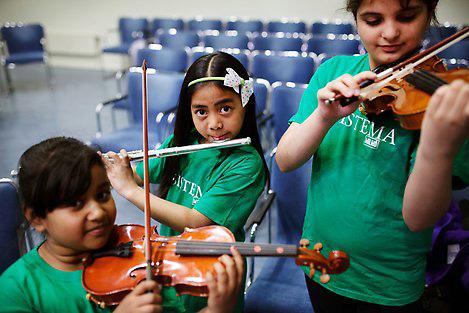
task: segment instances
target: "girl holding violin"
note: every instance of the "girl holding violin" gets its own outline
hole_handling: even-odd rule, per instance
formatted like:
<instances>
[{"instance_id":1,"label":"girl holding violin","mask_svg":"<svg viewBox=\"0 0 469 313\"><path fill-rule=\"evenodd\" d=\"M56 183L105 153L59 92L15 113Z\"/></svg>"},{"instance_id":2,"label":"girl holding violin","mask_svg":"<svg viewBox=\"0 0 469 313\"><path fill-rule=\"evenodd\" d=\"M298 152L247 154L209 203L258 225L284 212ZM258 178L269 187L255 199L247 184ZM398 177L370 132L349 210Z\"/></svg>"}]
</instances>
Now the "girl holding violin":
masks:
<instances>
[{"instance_id":1,"label":"girl holding violin","mask_svg":"<svg viewBox=\"0 0 469 313\"><path fill-rule=\"evenodd\" d=\"M424 276L426 253L430 247L432 227L445 212L450 203L452 174L469 183L469 86L465 81L458 80L437 89L430 99L420 132L403 129L394 117L386 116L371 120L358 109L358 100L349 105L341 105L339 98L345 99L360 96L362 82L376 79L377 74L371 71L394 62L418 50L424 35L435 13L438 0L348 0L346 9L353 14L361 40L368 53L361 56L336 56L321 65L313 77L302 98L298 112L290 119L291 125L279 142L276 159L281 170L289 171L299 167L314 155L303 234L303 238L322 242L326 253L332 246L350 254L350 269L340 277L323 286L319 286L317 274L313 279L306 278L309 293L315 312L418 312L422 310L420 300L424 287Z\"/></svg>"},{"instance_id":2,"label":"girl holding violin","mask_svg":"<svg viewBox=\"0 0 469 313\"><path fill-rule=\"evenodd\" d=\"M19 190L26 218L36 230L45 234L46 240L13 264L0 277L0 286L4 289L0 293L0 312L111 312L108 308L101 308L87 299L82 283L83 258L106 245L112 232L116 215L115 204L110 191L111 187L101 157L92 149L76 139L57 136L30 147L22 156L19 162ZM226 255L221 257L207 280L210 293L207 306L202 312L229 312L233 310L242 284L243 261L236 249L232 249L233 258ZM172 291L163 289L155 282L151 280L139 283L115 308L115 312L185 312L182 304Z\"/></svg>"},{"instance_id":3,"label":"girl holding violin","mask_svg":"<svg viewBox=\"0 0 469 313\"><path fill-rule=\"evenodd\" d=\"M252 144L245 146L227 149L202 151L188 155L149 159L149 182L161 184L159 195L150 195L151 216L161 223L160 236L177 236L187 227L194 228L216 224L227 227L234 235L236 241L244 241L244 225L265 185L267 169L259 139L255 117L255 102L252 82L242 64L231 55L221 52L217 52L202 57L195 61L187 71L180 94L174 132L159 148L178 147L224 141L237 138L250 137ZM143 169L142 162L132 168L125 150L121 150L122 158L112 151L103 156L110 182L117 192L143 210L144 206L144 191L142 187ZM181 295L187 311L194 312L207 305L206 299L189 295ZM243 294L240 293L236 312L243 312Z\"/></svg>"}]
</instances>

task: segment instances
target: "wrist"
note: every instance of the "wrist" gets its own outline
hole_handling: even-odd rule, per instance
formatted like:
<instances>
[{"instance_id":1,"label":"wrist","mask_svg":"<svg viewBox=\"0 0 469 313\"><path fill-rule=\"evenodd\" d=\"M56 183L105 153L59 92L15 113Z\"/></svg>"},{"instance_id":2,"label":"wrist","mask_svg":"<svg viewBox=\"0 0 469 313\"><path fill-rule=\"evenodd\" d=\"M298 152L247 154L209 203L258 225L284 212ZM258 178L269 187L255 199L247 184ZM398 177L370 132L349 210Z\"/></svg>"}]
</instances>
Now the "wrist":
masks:
<instances>
[{"instance_id":1,"label":"wrist","mask_svg":"<svg viewBox=\"0 0 469 313\"><path fill-rule=\"evenodd\" d=\"M312 115L316 117L317 121L318 121L325 126L330 128L333 125L339 120L339 117L335 116L330 116L332 115L328 114L322 110L318 107L319 108L316 108L312 114Z\"/></svg>"}]
</instances>

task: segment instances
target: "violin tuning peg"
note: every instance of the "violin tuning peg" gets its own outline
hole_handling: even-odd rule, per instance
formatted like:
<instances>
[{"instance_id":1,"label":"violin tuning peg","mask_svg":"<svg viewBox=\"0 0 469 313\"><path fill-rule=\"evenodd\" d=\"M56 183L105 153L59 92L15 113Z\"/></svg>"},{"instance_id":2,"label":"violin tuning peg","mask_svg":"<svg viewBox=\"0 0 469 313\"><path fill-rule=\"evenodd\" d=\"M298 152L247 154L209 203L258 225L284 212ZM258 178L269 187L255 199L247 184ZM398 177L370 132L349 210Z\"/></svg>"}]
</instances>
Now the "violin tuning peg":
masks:
<instances>
[{"instance_id":1,"label":"violin tuning peg","mask_svg":"<svg viewBox=\"0 0 469 313\"><path fill-rule=\"evenodd\" d=\"M325 283L329 282L330 278L330 275L326 274L324 274L320 276L320 279L321 283L325 284Z\"/></svg>"},{"instance_id":2,"label":"violin tuning peg","mask_svg":"<svg viewBox=\"0 0 469 313\"><path fill-rule=\"evenodd\" d=\"M299 240L301 241L299 242L301 247L304 248L306 248L310 243L308 239L303 239L305 238Z\"/></svg>"},{"instance_id":3,"label":"violin tuning peg","mask_svg":"<svg viewBox=\"0 0 469 313\"><path fill-rule=\"evenodd\" d=\"M314 265L315 264L311 264L309 266L310 268L309 275L311 279L313 277L315 272Z\"/></svg>"},{"instance_id":4,"label":"violin tuning peg","mask_svg":"<svg viewBox=\"0 0 469 313\"><path fill-rule=\"evenodd\" d=\"M90 301L91 297L90 293L87 293L86 296L85 296L88 301Z\"/></svg>"},{"instance_id":5,"label":"violin tuning peg","mask_svg":"<svg viewBox=\"0 0 469 313\"><path fill-rule=\"evenodd\" d=\"M314 250L318 251L322 250L323 246L322 243L316 243L313 248Z\"/></svg>"},{"instance_id":6,"label":"violin tuning peg","mask_svg":"<svg viewBox=\"0 0 469 313\"><path fill-rule=\"evenodd\" d=\"M99 302L99 304L98 304L101 309L105 309L106 307L105 303L103 302Z\"/></svg>"}]
</instances>

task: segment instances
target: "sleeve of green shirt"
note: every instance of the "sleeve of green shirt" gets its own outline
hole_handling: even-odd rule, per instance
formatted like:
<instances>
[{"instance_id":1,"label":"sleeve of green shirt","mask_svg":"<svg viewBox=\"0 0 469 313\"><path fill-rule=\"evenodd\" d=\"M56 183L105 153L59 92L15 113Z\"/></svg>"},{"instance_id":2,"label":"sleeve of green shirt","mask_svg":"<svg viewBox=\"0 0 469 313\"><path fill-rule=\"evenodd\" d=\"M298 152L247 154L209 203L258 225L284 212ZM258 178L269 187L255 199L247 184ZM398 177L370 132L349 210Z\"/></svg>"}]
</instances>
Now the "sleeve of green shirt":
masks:
<instances>
[{"instance_id":1,"label":"sleeve of green shirt","mask_svg":"<svg viewBox=\"0 0 469 313\"><path fill-rule=\"evenodd\" d=\"M153 159L149 159L149 174L150 182L155 184L159 183L161 174L163 170L164 164L164 158L151 158ZM144 175L143 170L144 170L143 166L143 162L141 162L137 164L136 169L136 173L142 180ZM173 137L173 134L166 139L158 149L162 149L167 148L169 147Z\"/></svg>"},{"instance_id":2,"label":"sleeve of green shirt","mask_svg":"<svg viewBox=\"0 0 469 313\"><path fill-rule=\"evenodd\" d=\"M325 84L324 81L328 81L326 75L328 71L329 60L320 66L311 79L309 84L302 97L299 107L298 112L290 118L289 122L290 124L293 122L301 124L310 116L317 106L317 93L319 89L323 88Z\"/></svg>"},{"instance_id":3,"label":"sleeve of green shirt","mask_svg":"<svg viewBox=\"0 0 469 313\"><path fill-rule=\"evenodd\" d=\"M206 216L216 223L232 229L240 226L238 225L228 225L235 220L243 224L249 215L253 208L259 195L263 190L265 182L265 177L262 163L259 158L250 156L242 159L234 166L222 174L213 187L206 191L193 208ZM237 218L233 218L235 214Z\"/></svg>"}]
</instances>

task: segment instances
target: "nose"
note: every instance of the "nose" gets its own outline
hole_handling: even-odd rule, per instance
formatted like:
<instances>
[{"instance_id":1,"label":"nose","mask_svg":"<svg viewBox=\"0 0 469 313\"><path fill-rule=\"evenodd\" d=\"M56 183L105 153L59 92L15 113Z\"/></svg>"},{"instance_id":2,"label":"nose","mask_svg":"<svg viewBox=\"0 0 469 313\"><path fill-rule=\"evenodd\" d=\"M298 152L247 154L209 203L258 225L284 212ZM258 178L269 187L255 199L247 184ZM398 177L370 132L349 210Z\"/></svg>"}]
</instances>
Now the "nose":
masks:
<instances>
[{"instance_id":1,"label":"nose","mask_svg":"<svg viewBox=\"0 0 469 313\"><path fill-rule=\"evenodd\" d=\"M390 21L386 23L385 23L383 27L381 36L389 42L391 42L396 41L398 37L399 37L401 32L398 25L394 21Z\"/></svg>"},{"instance_id":2,"label":"nose","mask_svg":"<svg viewBox=\"0 0 469 313\"><path fill-rule=\"evenodd\" d=\"M214 116L209 119L209 128L212 130L218 130L223 128L223 124L219 117L218 116Z\"/></svg>"},{"instance_id":3,"label":"nose","mask_svg":"<svg viewBox=\"0 0 469 313\"><path fill-rule=\"evenodd\" d=\"M100 222L104 221L107 215L105 208L101 206L98 202L94 201L93 201L89 203L90 208L89 206L88 220L95 222Z\"/></svg>"}]
</instances>

